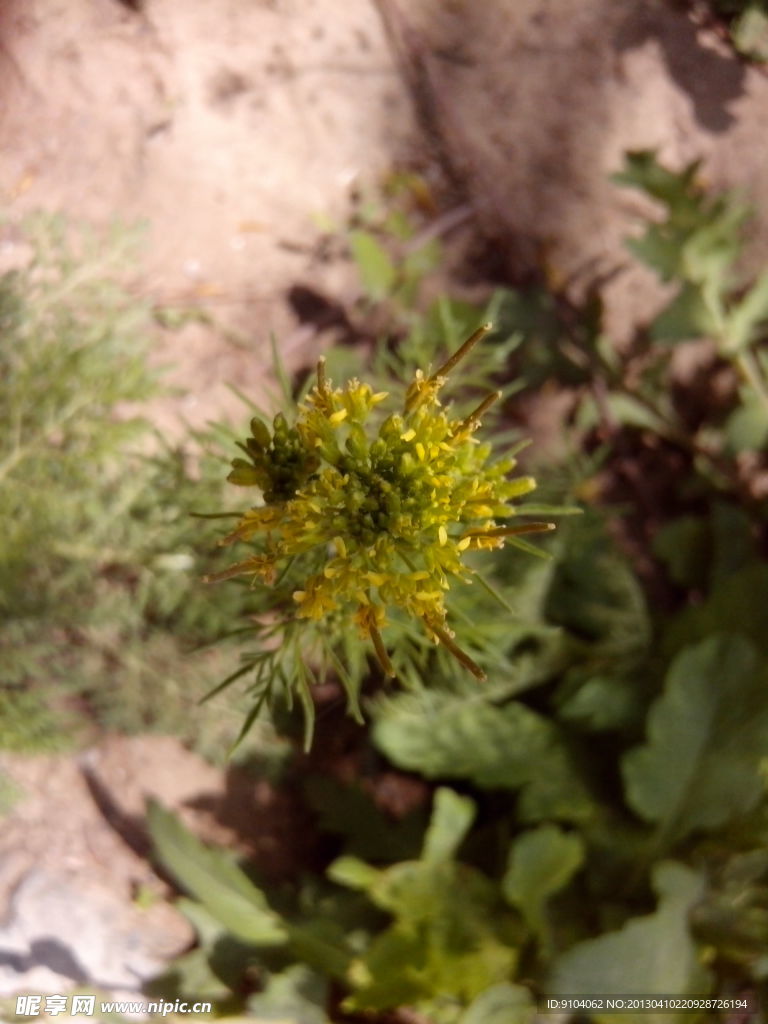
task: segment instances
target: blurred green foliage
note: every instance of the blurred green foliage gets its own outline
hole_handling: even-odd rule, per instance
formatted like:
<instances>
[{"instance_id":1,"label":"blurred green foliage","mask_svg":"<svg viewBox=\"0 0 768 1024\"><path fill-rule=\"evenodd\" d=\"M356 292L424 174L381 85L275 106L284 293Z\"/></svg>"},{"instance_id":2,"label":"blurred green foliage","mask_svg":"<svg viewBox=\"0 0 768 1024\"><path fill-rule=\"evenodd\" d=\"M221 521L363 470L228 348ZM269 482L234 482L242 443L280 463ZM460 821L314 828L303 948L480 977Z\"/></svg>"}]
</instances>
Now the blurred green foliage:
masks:
<instances>
[{"instance_id":1,"label":"blurred green foliage","mask_svg":"<svg viewBox=\"0 0 768 1024\"><path fill-rule=\"evenodd\" d=\"M137 231L119 225L106 234L73 226L56 216L36 215L7 230L20 257L18 267L0 276L0 514L4 524L0 553L0 747L24 750L57 748L90 723L131 731L157 728L193 738L198 726L189 709L228 662L219 653L190 659L191 647L211 640L226 628L229 614L242 610L248 594L235 589L214 599L197 581L210 562L217 531L191 518L190 511L222 501L222 462L215 437L191 436L183 448L167 444L139 414L147 401L163 392L159 375L147 367L148 346L154 336L151 307L122 283L130 272L138 239Z\"/></svg>"},{"instance_id":2,"label":"blurred green foliage","mask_svg":"<svg viewBox=\"0 0 768 1024\"><path fill-rule=\"evenodd\" d=\"M768 5L765 0L710 0L710 5L715 12L728 20L732 43L737 52L743 56L759 62L768 61Z\"/></svg>"}]
</instances>

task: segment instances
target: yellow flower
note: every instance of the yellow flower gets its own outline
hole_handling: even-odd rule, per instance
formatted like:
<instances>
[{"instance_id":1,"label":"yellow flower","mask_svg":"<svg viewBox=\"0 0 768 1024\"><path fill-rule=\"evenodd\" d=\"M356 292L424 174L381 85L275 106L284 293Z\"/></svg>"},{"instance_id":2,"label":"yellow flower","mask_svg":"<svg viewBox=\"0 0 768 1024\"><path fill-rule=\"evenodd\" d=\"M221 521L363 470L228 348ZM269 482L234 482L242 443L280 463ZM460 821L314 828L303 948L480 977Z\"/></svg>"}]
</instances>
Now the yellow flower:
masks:
<instances>
[{"instance_id":1,"label":"yellow flower","mask_svg":"<svg viewBox=\"0 0 768 1024\"><path fill-rule=\"evenodd\" d=\"M496 523L520 510L512 501L536 487L531 477L509 477L516 464L512 457L493 463L491 445L478 443L475 434L484 415L500 394L490 393L468 417L454 420L439 399L449 373L487 331L487 326L474 333L433 375L417 371L406 391L401 408L381 419L377 407L389 397L354 379L335 390L327 378L323 361L318 366L316 385L299 406L293 426L276 416L272 435L258 419L252 423L252 435L241 447L250 460L237 459L230 477L237 484L261 488L264 504L248 511L223 543L244 542L257 545L259 552L215 577L248 574L268 583L289 559L306 559L305 583L293 593L296 617L317 620L343 615L368 636L385 673L394 674L382 637L388 621L388 609L398 608L420 621L428 637L441 644L479 679L485 674L456 643L447 622L445 598L453 580L469 580L474 573L462 562L466 550L501 548L509 535L550 526L534 523L509 528Z\"/></svg>"}]
</instances>

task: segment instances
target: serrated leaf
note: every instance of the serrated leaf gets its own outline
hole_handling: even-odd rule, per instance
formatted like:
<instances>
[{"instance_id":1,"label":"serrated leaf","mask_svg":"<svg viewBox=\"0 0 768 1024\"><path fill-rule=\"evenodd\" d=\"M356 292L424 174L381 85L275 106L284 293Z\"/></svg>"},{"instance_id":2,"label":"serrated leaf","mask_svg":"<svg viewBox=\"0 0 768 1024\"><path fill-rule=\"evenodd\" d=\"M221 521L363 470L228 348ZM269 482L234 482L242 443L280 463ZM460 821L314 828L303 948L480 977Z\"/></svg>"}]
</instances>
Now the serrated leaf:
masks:
<instances>
[{"instance_id":1,"label":"serrated leaf","mask_svg":"<svg viewBox=\"0 0 768 1024\"><path fill-rule=\"evenodd\" d=\"M518 810L523 821L535 821L553 818L584 823L594 814L594 805L552 722L514 701L499 708L482 700L431 691L416 694L406 694L380 704L373 730L374 741L395 764L406 769L418 771L429 778L467 778L484 787L523 788Z\"/></svg>"},{"instance_id":2,"label":"serrated leaf","mask_svg":"<svg viewBox=\"0 0 768 1024\"><path fill-rule=\"evenodd\" d=\"M656 913L630 920L619 930L580 943L556 959L546 990L550 995L673 994L677 996L706 993L710 986L709 974L699 963L696 949L688 927L688 917L691 909L702 896L704 888L702 877L682 864L668 861L659 863L653 873L654 886L660 898ZM626 1015L594 1014L593 1018L604 1023L626 1021ZM650 1014L642 1016L648 1024L667 1024L668 1014Z\"/></svg>"},{"instance_id":3,"label":"serrated leaf","mask_svg":"<svg viewBox=\"0 0 768 1024\"><path fill-rule=\"evenodd\" d=\"M536 1011L530 992L521 986L504 983L490 987L475 999L459 1020L459 1024L532 1024Z\"/></svg>"},{"instance_id":4,"label":"serrated leaf","mask_svg":"<svg viewBox=\"0 0 768 1024\"><path fill-rule=\"evenodd\" d=\"M515 788L528 781L537 769L537 760L552 746L553 728L544 718L520 704L512 702L499 708L478 699L458 698L445 693L427 691L419 694L406 694L380 705L373 731L375 742L396 765L419 772L429 778L467 778L482 786Z\"/></svg>"},{"instance_id":5,"label":"serrated leaf","mask_svg":"<svg viewBox=\"0 0 768 1024\"><path fill-rule=\"evenodd\" d=\"M364 289L371 298L377 300L383 299L391 292L396 280L396 272L395 267L388 253L370 233L363 231L353 231L350 235L350 246L354 258L358 266Z\"/></svg>"},{"instance_id":6,"label":"serrated leaf","mask_svg":"<svg viewBox=\"0 0 768 1024\"><path fill-rule=\"evenodd\" d=\"M721 633L683 650L670 667L662 696L657 699L648 716L648 743L625 754L622 766L628 804L644 819L655 824L668 842L677 841L697 829L714 829L754 808L765 789L757 768L768 751L768 703L765 699L766 675L751 644L741 637Z\"/></svg>"},{"instance_id":7,"label":"serrated leaf","mask_svg":"<svg viewBox=\"0 0 768 1024\"><path fill-rule=\"evenodd\" d=\"M548 899L567 885L584 860L584 844L576 833L568 833L554 824L545 824L536 829L522 833L514 842L509 854L508 865L502 880L502 893L510 904L520 909L530 927L543 940L546 936L547 930L545 914Z\"/></svg>"},{"instance_id":8,"label":"serrated leaf","mask_svg":"<svg viewBox=\"0 0 768 1024\"><path fill-rule=\"evenodd\" d=\"M252 944L269 946L283 944L288 938L287 931L280 919L269 907L263 894L224 852L206 847L181 824L176 817L153 801L148 808L148 823L156 851L162 862L192 895L234 936Z\"/></svg>"}]
</instances>

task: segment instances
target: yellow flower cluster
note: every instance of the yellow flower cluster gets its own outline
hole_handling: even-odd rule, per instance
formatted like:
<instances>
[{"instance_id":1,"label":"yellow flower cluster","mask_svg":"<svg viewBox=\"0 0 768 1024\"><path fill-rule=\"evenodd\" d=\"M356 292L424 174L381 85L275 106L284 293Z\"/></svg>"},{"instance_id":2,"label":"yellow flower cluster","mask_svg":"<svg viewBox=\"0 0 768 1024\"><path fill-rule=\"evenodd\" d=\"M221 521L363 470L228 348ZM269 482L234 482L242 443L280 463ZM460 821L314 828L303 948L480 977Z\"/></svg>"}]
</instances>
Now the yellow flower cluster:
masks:
<instances>
[{"instance_id":1,"label":"yellow flower cluster","mask_svg":"<svg viewBox=\"0 0 768 1024\"><path fill-rule=\"evenodd\" d=\"M320 565L293 594L297 617L318 620L340 612L347 615L371 641L386 673L394 674L381 633L386 626L388 610L396 607L419 620L432 640L441 643L480 679L484 672L458 647L446 622L445 596L452 579L470 580L472 573L462 560L468 550L502 547L506 536L552 528L549 524L497 525L517 511L512 501L536 487L532 477L508 478L516 463L512 457L491 462L491 445L479 443L475 435L483 415L500 394L490 394L467 419L453 419L439 400L448 373L489 329L487 325L476 332L436 373L428 377L419 371L408 388L402 408L385 417L378 408L389 397L354 379L337 389L326 379L323 361L318 365L317 384L299 408L293 427L278 415L272 434L260 420L252 421L252 436L241 446L248 458L234 460L230 481L261 488L264 504L250 509L223 543L253 542L259 552L217 575L217 579L243 574L270 584L288 559L322 551Z\"/></svg>"}]
</instances>

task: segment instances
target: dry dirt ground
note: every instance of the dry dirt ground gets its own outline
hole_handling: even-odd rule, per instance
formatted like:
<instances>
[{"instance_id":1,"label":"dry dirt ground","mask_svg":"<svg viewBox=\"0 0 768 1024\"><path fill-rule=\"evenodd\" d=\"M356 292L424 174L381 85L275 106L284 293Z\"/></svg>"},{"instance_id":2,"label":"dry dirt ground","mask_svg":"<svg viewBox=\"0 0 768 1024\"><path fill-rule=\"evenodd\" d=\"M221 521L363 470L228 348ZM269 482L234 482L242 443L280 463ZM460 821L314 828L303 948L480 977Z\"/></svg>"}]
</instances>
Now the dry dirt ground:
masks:
<instances>
[{"instance_id":1,"label":"dry dirt ground","mask_svg":"<svg viewBox=\"0 0 768 1024\"><path fill-rule=\"evenodd\" d=\"M169 0L1 0L0 5L0 192L4 214L13 219L34 208L56 209L85 220L146 219L149 232L139 286L159 304L199 304L214 320L160 336L157 354L185 393L153 410L166 429L225 415L232 406L228 382L260 395L267 375L268 337L274 330L289 365L315 355L319 341L285 301L291 287L302 282L347 301L356 287L349 263L323 246L320 218L343 225L355 189L366 189L396 168L415 168L432 184L445 209L464 204L492 250L498 276L518 281L543 270L577 288L597 272L618 271L608 288L609 312L615 334L655 300L650 278L626 267L620 240L632 229L638 201L607 183L627 148L655 147L673 164L701 156L710 182L742 188L760 211L750 259L768 258L768 80L762 70L735 59L720 31L659 0L421 0ZM103 801L139 821L147 792L176 807L214 807L229 791L226 777L168 740L109 738L78 757L3 760L21 795L0 831L0 994L67 988L88 981L131 990L191 940L186 924L169 905L140 848L111 824ZM240 818L256 828L271 815L269 786L255 783L236 789ZM210 812L189 819L204 834L230 840ZM140 910L134 897L144 886L161 897ZM266 844L279 840L263 829Z\"/></svg>"}]
</instances>

